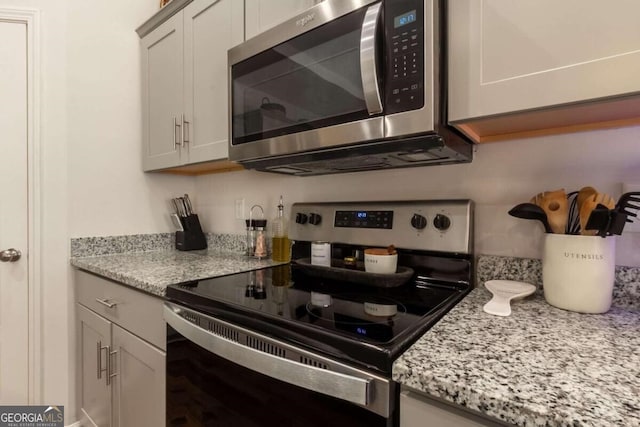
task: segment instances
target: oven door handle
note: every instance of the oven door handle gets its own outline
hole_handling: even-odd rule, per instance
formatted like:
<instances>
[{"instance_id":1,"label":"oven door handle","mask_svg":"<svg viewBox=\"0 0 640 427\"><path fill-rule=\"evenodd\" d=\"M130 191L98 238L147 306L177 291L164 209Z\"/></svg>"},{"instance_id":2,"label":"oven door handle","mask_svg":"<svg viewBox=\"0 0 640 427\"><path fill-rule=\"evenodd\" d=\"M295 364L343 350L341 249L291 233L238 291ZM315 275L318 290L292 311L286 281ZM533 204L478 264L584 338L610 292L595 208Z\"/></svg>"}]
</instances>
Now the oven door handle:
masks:
<instances>
[{"instance_id":1,"label":"oven door handle","mask_svg":"<svg viewBox=\"0 0 640 427\"><path fill-rule=\"evenodd\" d=\"M244 367L290 384L357 404L365 406L370 402L372 380L368 378L360 378L307 365L265 353L231 340L219 336L192 323L180 315L182 308L166 301L163 308L165 322L185 338L214 354Z\"/></svg>"},{"instance_id":2,"label":"oven door handle","mask_svg":"<svg viewBox=\"0 0 640 427\"><path fill-rule=\"evenodd\" d=\"M381 113L383 109L378 82L377 72L376 47L376 37L381 7L381 1L369 7L364 17L361 31L360 48L360 56L361 76L364 94L365 102L369 115Z\"/></svg>"}]
</instances>

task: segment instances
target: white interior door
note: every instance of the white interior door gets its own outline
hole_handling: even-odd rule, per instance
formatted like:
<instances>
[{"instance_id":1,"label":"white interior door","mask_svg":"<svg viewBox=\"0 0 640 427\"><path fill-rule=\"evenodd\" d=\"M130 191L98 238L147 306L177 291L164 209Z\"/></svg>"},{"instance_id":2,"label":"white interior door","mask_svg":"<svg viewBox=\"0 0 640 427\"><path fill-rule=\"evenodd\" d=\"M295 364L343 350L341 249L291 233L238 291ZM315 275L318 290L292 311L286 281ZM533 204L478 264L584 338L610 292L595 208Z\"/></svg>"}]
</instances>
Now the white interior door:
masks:
<instances>
[{"instance_id":1,"label":"white interior door","mask_svg":"<svg viewBox=\"0 0 640 427\"><path fill-rule=\"evenodd\" d=\"M2 132L0 139L0 259L0 323L0 404L28 404L29 366L29 275L27 249L28 245L28 185L27 84L27 26L25 22L0 21L0 108L0 128ZM12 256L10 248L21 252L21 257Z\"/></svg>"}]
</instances>

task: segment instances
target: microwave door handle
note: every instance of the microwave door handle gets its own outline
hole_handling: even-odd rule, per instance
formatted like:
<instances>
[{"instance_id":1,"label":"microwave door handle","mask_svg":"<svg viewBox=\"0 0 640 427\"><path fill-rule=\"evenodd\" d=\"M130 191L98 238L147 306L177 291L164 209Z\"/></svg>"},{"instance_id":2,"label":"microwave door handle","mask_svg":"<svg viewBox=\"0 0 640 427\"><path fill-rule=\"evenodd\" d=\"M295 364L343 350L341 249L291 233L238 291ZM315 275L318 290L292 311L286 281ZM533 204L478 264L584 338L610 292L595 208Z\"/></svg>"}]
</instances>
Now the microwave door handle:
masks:
<instances>
[{"instance_id":1,"label":"microwave door handle","mask_svg":"<svg viewBox=\"0 0 640 427\"><path fill-rule=\"evenodd\" d=\"M376 53L376 35L378 31L378 25L381 8L381 2L369 7L364 18L361 32L360 47L360 58L361 74L365 103L369 114L374 115L382 112L382 103L378 83Z\"/></svg>"}]
</instances>

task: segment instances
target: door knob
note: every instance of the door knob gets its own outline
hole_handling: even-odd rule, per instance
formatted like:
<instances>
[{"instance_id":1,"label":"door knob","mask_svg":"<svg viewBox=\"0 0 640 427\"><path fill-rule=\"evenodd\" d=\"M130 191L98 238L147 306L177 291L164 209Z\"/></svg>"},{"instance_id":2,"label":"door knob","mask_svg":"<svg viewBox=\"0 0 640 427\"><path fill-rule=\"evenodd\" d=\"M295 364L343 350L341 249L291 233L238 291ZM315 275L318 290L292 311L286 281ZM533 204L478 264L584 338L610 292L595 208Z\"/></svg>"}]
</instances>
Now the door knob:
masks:
<instances>
[{"instance_id":1,"label":"door knob","mask_svg":"<svg viewBox=\"0 0 640 427\"><path fill-rule=\"evenodd\" d=\"M21 251L12 248L6 250L0 251L0 261L3 262L14 262L18 261L21 257Z\"/></svg>"}]
</instances>

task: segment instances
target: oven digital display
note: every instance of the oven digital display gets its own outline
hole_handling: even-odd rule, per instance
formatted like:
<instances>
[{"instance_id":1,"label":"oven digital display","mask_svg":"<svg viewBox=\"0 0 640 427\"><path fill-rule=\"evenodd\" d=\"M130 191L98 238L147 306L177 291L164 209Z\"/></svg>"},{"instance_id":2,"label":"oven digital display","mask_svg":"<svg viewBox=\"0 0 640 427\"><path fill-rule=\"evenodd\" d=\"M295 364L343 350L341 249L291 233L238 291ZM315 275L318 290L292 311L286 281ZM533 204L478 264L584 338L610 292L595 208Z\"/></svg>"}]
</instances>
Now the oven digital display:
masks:
<instances>
[{"instance_id":1,"label":"oven digital display","mask_svg":"<svg viewBox=\"0 0 640 427\"><path fill-rule=\"evenodd\" d=\"M393 327L393 323L380 323L358 318L340 313L336 312L334 316L335 325L336 329L342 330L351 333L355 333L361 336L380 342L386 342L390 340L394 337Z\"/></svg>"},{"instance_id":2,"label":"oven digital display","mask_svg":"<svg viewBox=\"0 0 640 427\"><path fill-rule=\"evenodd\" d=\"M394 28L398 28L405 25L410 24L416 21L417 17L416 12L416 10L412 10L408 12L398 16L394 17Z\"/></svg>"},{"instance_id":3,"label":"oven digital display","mask_svg":"<svg viewBox=\"0 0 640 427\"><path fill-rule=\"evenodd\" d=\"M334 226L336 227L351 228L367 228L392 229L393 225L393 211L376 211L370 210L364 211L358 210L356 211L336 211L335 215Z\"/></svg>"}]
</instances>

